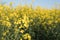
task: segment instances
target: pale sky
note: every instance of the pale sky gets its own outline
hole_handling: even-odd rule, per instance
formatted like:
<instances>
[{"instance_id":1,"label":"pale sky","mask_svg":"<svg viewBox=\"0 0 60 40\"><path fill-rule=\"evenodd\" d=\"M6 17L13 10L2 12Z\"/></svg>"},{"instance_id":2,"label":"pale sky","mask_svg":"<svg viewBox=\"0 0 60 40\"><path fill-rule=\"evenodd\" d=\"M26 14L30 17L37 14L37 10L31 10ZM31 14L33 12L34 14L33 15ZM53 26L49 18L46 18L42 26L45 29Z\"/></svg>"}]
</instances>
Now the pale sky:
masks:
<instances>
[{"instance_id":1,"label":"pale sky","mask_svg":"<svg viewBox=\"0 0 60 40\"><path fill-rule=\"evenodd\" d=\"M54 6L55 8L56 5L60 5L60 0L36 0L33 2L33 6L40 6L44 8L50 8ZM12 5L16 6L22 4L23 5L28 4L28 5L33 1L29 0L22 0L24 1L20 0L0 0L0 3L2 3L6 4L4 3L9 4L11 2L15 3Z\"/></svg>"}]
</instances>

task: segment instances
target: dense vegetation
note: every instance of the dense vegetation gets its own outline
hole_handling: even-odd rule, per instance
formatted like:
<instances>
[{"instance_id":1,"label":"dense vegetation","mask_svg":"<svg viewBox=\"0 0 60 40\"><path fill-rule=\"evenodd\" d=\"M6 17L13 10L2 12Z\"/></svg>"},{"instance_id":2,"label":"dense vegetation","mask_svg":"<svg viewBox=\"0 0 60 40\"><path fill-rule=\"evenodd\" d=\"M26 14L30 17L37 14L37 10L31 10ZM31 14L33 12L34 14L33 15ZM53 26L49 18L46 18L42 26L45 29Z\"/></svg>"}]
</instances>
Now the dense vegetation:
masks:
<instances>
[{"instance_id":1,"label":"dense vegetation","mask_svg":"<svg viewBox=\"0 0 60 40\"><path fill-rule=\"evenodd\" d=\"M60 40L60 10L58 9L45 9L38 7L34 8L26 6L18 6L15 8L9 6L1 5L0 6L0 40Z\"/></svg>"}]
</instances>

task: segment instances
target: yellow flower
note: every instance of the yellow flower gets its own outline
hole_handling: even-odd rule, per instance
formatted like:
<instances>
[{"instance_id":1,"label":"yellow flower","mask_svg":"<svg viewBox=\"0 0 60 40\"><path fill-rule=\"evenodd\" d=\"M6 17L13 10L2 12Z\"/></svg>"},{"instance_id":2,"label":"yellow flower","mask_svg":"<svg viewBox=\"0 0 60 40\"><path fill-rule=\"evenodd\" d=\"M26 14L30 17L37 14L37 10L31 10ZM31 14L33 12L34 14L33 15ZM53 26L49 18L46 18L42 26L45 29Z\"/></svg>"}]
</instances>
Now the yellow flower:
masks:
<instances>
[{"instance_id":1,"label":"yellow flower","mask_svg":"<svg viewBox=\"0 0 60 40\"><path fill-rule=\"evenodd\" d=\"M20 28L20 29L24 27L22 25L18 27Z\"/></svg>"},{"instance_id":2,"label":"yellow flower","mask_svg":"<svg viewBox=\"0 0 60 40\"><path fill-rule=\"evenodd\" d=\"M14 29L16 33L17 32L20 30L16 28Z\"/></svg>"},{"instance_id":3,"label":"yellow flower","mask_svg":"<svg viewBox=\"0 0 60 40\"><path fill-rule=\"evenodd\" d=\"M11 13L9 16L10 18L14 17L14 14Z\"/></svg>"},{"instance_id":4,"label":"yellow flower","mask_svg":"<svg viewBox=\"0 0 60 40\"><path fill-rule=\"evenodd\" d=\"M13 2L10 2L10 6L12 6Z\"/></svg>"},{"instance_id":5,"label":"yellow flower","mask_svg":"<svg viewBox=\"0 0 60 40\"><path fill-rule=\"evenodd\" d=\"M41 23L44 25L47 23L45 22Z\"/></svg>"},{"instance_id":6,"label":"yellow flower","mask_svg":"<svg viewBox=\"0 0 60 40\"><path fill-rule=\"evenodd\" d=\"M0 6L0 10L4 9L3 8L3 6Z\"/></svg>"},{"instance_id":7,"label":"yellow flower","mask_svg":"<svg viewBox=\"0 0 60 40\"><path fill-rule=\"evenodd\" d=\"M3 36L2 39L3 40L5 40Z\"/></svg>"},{"instance_id":8,"label":"yellow flower","mask_svg":"<svg viewBox=\"0 0 60 40\"><path fill-rule=\"evenodd\" d=\"M7 21L2 21L2 25L4 25L8 27L8 28L11 27L11 23Z\"/></svg>"},{"instance_id":9,"label":"yellow flower","mask_svg":"<svg viewBox=\"0 0 60 40\"><path fill-rule=\"evenodd\" d=\"M18 20L13 23L15 24L21 24L21 20Z\"/></svg>"},{"instance_id":10,"label":"yellow flower","mask_svg":"<svg viewBox=\"0 0 60 40\"><path fill-rule=\"evenodd\" d=\"M27 29L29 25L26 23L24 25Z\"/></svg>"},{"instance_id":11,"label":"yellow flower","mask_svg":"<svg viewBox=\"0 0 60 40\"><path fill-rule=\"evenodd\" d=\"M3 36L7 35L6 34L6 32L3 32Z\"/></svg>"},{"instance_id":12,"label":"yellow flower","mask_svg":"<svg viewBox=\"0 0 60 40\"><path fill-rule=\"evenodd\" d=\"M56 23L58 23L57 19L55 22Z\"/></svg>"},{"instance_id":13,"label":"yellow flower","mask_svg":"<svg viewBox=\"0 0 60 40\"><path fill-rule=\"evenodd\" d=\"M15 17L18 17L19 16L18 13L15 12L13 13Z\"/></svg>"},{"instance_id":14,"label":"yellow flower","mask_svg":"<svg viewBox=\"0 0 60 40\"><path fill-rule=\"evenodd\" d=\"M26 39L31 40L31 38L30 34L26 33L27 34L23 35L23 38Z\"/></svg>"},{"instance_id":15,"label":"yellow flower","mask_svg":"<svg viewBox=\"0 0 60 40\"><path fill-rule=\"evenodd\" d=\"M5 32L8 33L10 31L8 30Z\"/></svg>"},{"instance_id":16,"label":"yellow flower","mask_svg":"<svg viewBox=\"0 0 60 40\"><path fill-rule=\"evenodd\" d=\"M21 37L20 40L23 40Z\"/></svg>"},{"instance_id":17,"label":"yellow flower","mask_svg":"<svg viewBox=\"0 0 60 40\"><path fill-rule=\"evenodd\" d=\"M52 20L48 20L48 24L52 24Z\"/></svg>"},{"instance_id":18,"label":"yellow flower","mask_svg":"<svg viewBox=\"0 0 60 40\"><path fill-rule=\"evenodd\" d=\"M24 30L20 30L21 33L24 33Z\"/></svg>"},{"instance_id":19,"label":"yellow flower","mask_svg":"<svg viewBox=\"0 0 60 40\"><path fill-rule=\"evenodd\" d=\"M6 26L11 27L11 23L9 22L7 22Z\"/></svg>"}]
</instances>

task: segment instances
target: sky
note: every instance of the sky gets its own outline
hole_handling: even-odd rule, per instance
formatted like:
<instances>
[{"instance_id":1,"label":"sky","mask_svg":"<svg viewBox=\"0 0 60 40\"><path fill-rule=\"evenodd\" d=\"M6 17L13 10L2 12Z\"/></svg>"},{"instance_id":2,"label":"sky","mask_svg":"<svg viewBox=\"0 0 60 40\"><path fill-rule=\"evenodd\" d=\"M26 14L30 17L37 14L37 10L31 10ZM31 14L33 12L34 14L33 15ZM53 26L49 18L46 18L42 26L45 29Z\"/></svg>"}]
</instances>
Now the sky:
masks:
<instances>
[{"instance_id":1,"label":"sky","mask_svg":"<svg viewBox=\"0 0 60 40\"><path fill-rule=\"evenodd\" d=\"M9 5L10 2L13 2L13 6L22 5L26 5L24 4L30 5L32 3L32 4L34 6L32 7L38 6L42 6L40 7L46 8L57 7L57 5L60 5L60 0L35 0L33 3L32 2L32 0L0 0L0 4L1 3Z\"/></svg>"}]
</instances>

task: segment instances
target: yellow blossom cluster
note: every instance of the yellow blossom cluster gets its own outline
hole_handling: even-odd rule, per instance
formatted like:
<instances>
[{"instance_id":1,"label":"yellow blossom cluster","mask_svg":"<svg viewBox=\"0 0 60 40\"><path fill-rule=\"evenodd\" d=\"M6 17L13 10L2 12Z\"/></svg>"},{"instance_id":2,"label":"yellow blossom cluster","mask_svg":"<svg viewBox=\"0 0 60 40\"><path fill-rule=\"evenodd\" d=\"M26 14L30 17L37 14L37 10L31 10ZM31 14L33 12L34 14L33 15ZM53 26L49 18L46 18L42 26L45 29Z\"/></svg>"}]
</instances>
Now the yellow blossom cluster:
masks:
<instances>
[{"instance_id":1,"label":"yellow blossom cluster","mask_svg":"<svg viewBox=\"0 0 60 40\"><path fill-rule=\"evenodd\" d=\"M2 5L0 5L0 26L3 25L2 27L4 27L3 30L2 35L3 35L1 39L4 40L2 39L6 40L15 40L13 39L18 40L20 40L18 39L23 40L24 37L25 40L29 39L27 40L31 40L31 35L28 33L25 32L28 31L29 27L31 26L35 27L32 25L40 25L40 24L44 26L45 29L47 24L48 26L53 25L55 26L51 26L54 27L56 26L54 24L60 23L60 10L56 9L44 9L40 7L32 8L33 7L23 6L17 6L16 8L12 8L8 6ZM50 28L50 27L49 26L49 28ZM5 29L4 30L4 28L5 28ZM9 30L9 31L8 32L8 30ZM26 34L25 35L25 33L26 33ZM8 37L8 38L7 39L7 37ZM20 37L20 38L19 39L19 37ZM11 39L9 39L9 38L10 38Z\"/></svg>"}]
</instances>

